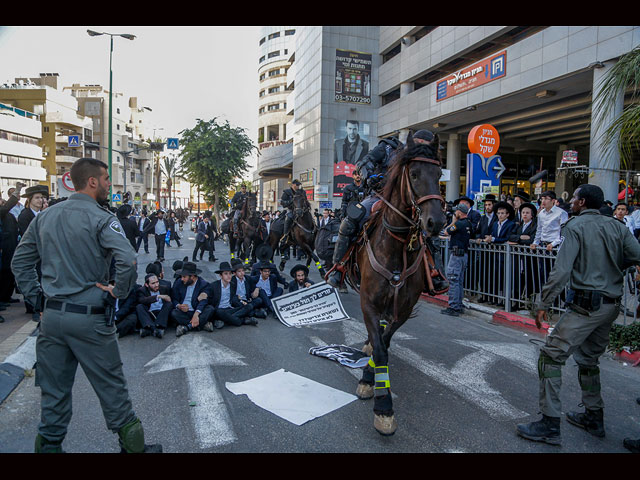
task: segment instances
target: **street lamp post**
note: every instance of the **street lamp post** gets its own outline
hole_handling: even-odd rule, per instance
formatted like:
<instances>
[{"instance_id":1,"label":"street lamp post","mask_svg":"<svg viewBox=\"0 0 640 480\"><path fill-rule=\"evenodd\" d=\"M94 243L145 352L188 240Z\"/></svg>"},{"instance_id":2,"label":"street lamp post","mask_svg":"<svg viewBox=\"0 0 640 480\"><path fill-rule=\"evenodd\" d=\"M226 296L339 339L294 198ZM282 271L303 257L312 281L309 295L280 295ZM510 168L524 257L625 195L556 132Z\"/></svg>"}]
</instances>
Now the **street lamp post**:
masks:
<instances>
[{"instance_id":1,"label":"street lamp post","mask_svg":"<svg viewBox=\"0 0 640 480\"><path fill-rule=\"evenodd\" d=\"M112 82L112 67L113 45L113 36L119 36L129 40L134 40L136 35L126 34L113 34L106 32L98 32L91 30L87 30L89 36L110 35L110 64L109 71L110 69L109 80L109 111L108 134L108 168L110 180L113 181L112 174L112 89L113 91ZM113 200L112 193L112 188L111 185L109 194L110 196L109 203L111 206Z\"/></svg>"}]
</instances>

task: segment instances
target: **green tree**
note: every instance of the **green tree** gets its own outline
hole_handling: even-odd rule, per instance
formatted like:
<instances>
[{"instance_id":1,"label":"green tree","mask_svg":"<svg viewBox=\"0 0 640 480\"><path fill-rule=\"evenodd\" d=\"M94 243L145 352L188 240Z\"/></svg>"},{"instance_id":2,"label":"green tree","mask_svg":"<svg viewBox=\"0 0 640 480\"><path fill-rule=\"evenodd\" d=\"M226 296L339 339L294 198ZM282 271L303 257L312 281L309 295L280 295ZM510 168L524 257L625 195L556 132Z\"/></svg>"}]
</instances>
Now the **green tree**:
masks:
<instances>
[{"instance_id":1,"label":"green tree","mask_svg":"<svg viewBox=\"0 0 640 480\"><path fill-rule=\"evenodd\" d=\"M601 123L614 111L619 91L631 94L631 102L624 108L622 114L603 132L603 148L608 152L617 149L620 155L621 164L627 168L631 168L633 156L640 144L640 47L637 47L621 57L617 63L605 74L602 80L601 88L593 101L594 117L595 123Z\"/></svg>"},{"instance_id":2,"label":"green tree","mask_svg":"<svg viewBox=\"0 0 640 480\"><path fill-rule=\"evenodd\" d=\"M192 183L199 185L204 197L213 199L214 208L216 217L219 221L219 204L222 197L226 198L228 190L234 185L237 178L247 171L249 166L246 159L253 150L257 148L246 134L243 128L231 126L228 121L220 125L214 117L210 122L198 119L194 128L181 131L181 142L182 146L181 159L185 177Z\"/></svg>"}]
</instances>

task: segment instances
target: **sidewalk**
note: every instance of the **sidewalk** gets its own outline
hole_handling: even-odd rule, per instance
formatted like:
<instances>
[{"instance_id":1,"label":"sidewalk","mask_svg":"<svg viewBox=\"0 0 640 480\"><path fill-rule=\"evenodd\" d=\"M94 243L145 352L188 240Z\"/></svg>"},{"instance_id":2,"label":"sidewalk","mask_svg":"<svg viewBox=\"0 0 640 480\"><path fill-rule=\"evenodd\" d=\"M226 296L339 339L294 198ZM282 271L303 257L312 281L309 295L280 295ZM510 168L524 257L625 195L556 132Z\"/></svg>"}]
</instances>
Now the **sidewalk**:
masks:
<instances>
[{"instance_id":1,"label":"sidewalk","mask_svg":"<svg viewBox=\"0 0 640 480\"><path fill-rule=\"evenodd\" d=\"M32 369L35 363L35 337L37 333L38 323L33 321L30 314L25 313L25 306L23 301L16 303L12 303L7 309L0 312L5 321L0 324L0 404L6 398ZM22 297L14 294L14 299Z\"/></svg>"},{"instance_id":2,"label":"sidewalk","mask_svg":"<svg viewBox=\"0 0 640 480\"><path fill-rule=\"evenodd\" d=\"M536 328L535 320L526 311L510 312L474 303L465 298L463 302L464 307L470 310L478 311L491 316L494 323L508 326L520 329L529 333L536 333L546 336L551 325L543 321L540 329ZM635 366L640 365L640 350L630 353L623 351L619 353L611 353L615 359L631 363ZM422 300L445 308L448 308L448 296L444 295L430 296L426 294L422 294ZM620 324L624 324L624 318L621 314L615 323Z\"/></svg>"}]
</instances>

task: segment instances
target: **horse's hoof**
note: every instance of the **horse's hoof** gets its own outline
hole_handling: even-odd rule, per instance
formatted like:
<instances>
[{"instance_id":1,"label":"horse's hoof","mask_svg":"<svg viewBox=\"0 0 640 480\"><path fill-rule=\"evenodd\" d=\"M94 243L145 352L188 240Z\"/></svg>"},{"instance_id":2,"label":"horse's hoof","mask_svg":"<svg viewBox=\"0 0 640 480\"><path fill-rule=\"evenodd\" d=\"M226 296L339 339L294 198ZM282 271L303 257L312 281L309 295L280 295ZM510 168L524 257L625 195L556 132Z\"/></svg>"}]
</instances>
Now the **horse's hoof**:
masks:
<instances>
[{"instance_id":1,"label":"horse's hoof","mask_svg":"<svg viewBox=\"0 0 640 480\"><path fill-rule=\"evenodd\" d=\"M372 345L370 344L365 344L362 349L362 351L365 355L370 356L372 355L373 349Z\"/></svg>"},{"instance_id":2,"label":"horse's hoof","mask_svg":"<svg viewBox=\"0 0 640 480\"><path fill-rule=\"evenodd\" d=\"M390 436L394 434L397 429L397 422L395 419L395 415L387 416L374 414L374 428L382 435L386 436Z\"/></svg>"},{"instance_id":3,"label":"horse's hoof","mask_svg":"<svg viewBox=\"0 0 640 480\"><path fill-rule=\"evenodd\" d=\"M364 400L371 399L374 395L374 390L373 386L365 383L359 383L356 392L356 396L360 399Z\"/></svg>"}]
</instances>

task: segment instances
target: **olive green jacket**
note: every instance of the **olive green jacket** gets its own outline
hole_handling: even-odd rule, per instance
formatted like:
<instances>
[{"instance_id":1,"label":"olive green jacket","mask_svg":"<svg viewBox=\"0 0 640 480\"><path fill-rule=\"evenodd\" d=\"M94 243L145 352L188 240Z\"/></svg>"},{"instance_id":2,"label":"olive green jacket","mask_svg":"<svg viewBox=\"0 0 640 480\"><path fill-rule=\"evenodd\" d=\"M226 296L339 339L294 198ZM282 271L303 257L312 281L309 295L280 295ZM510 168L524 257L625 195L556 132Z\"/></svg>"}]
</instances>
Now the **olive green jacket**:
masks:
<instances>
[{"instance_id":1,"label":"olive green jacket","mask_svg":"<svg viewBox=\"0 0 640 480\"><path fill-rule=\"evenodd\" d=\"M630 232L626 225L615 218L602 215L596 209L586 209L577 216L570 218L563 226L561 232L562 241L555 263L543 288L536 306L536 310L547 310L567 284L572 290L596 290L611 298L621 297L623 290L623 271L627 266L640 265L640 243Z\"/></svg>"}]
</instances>

